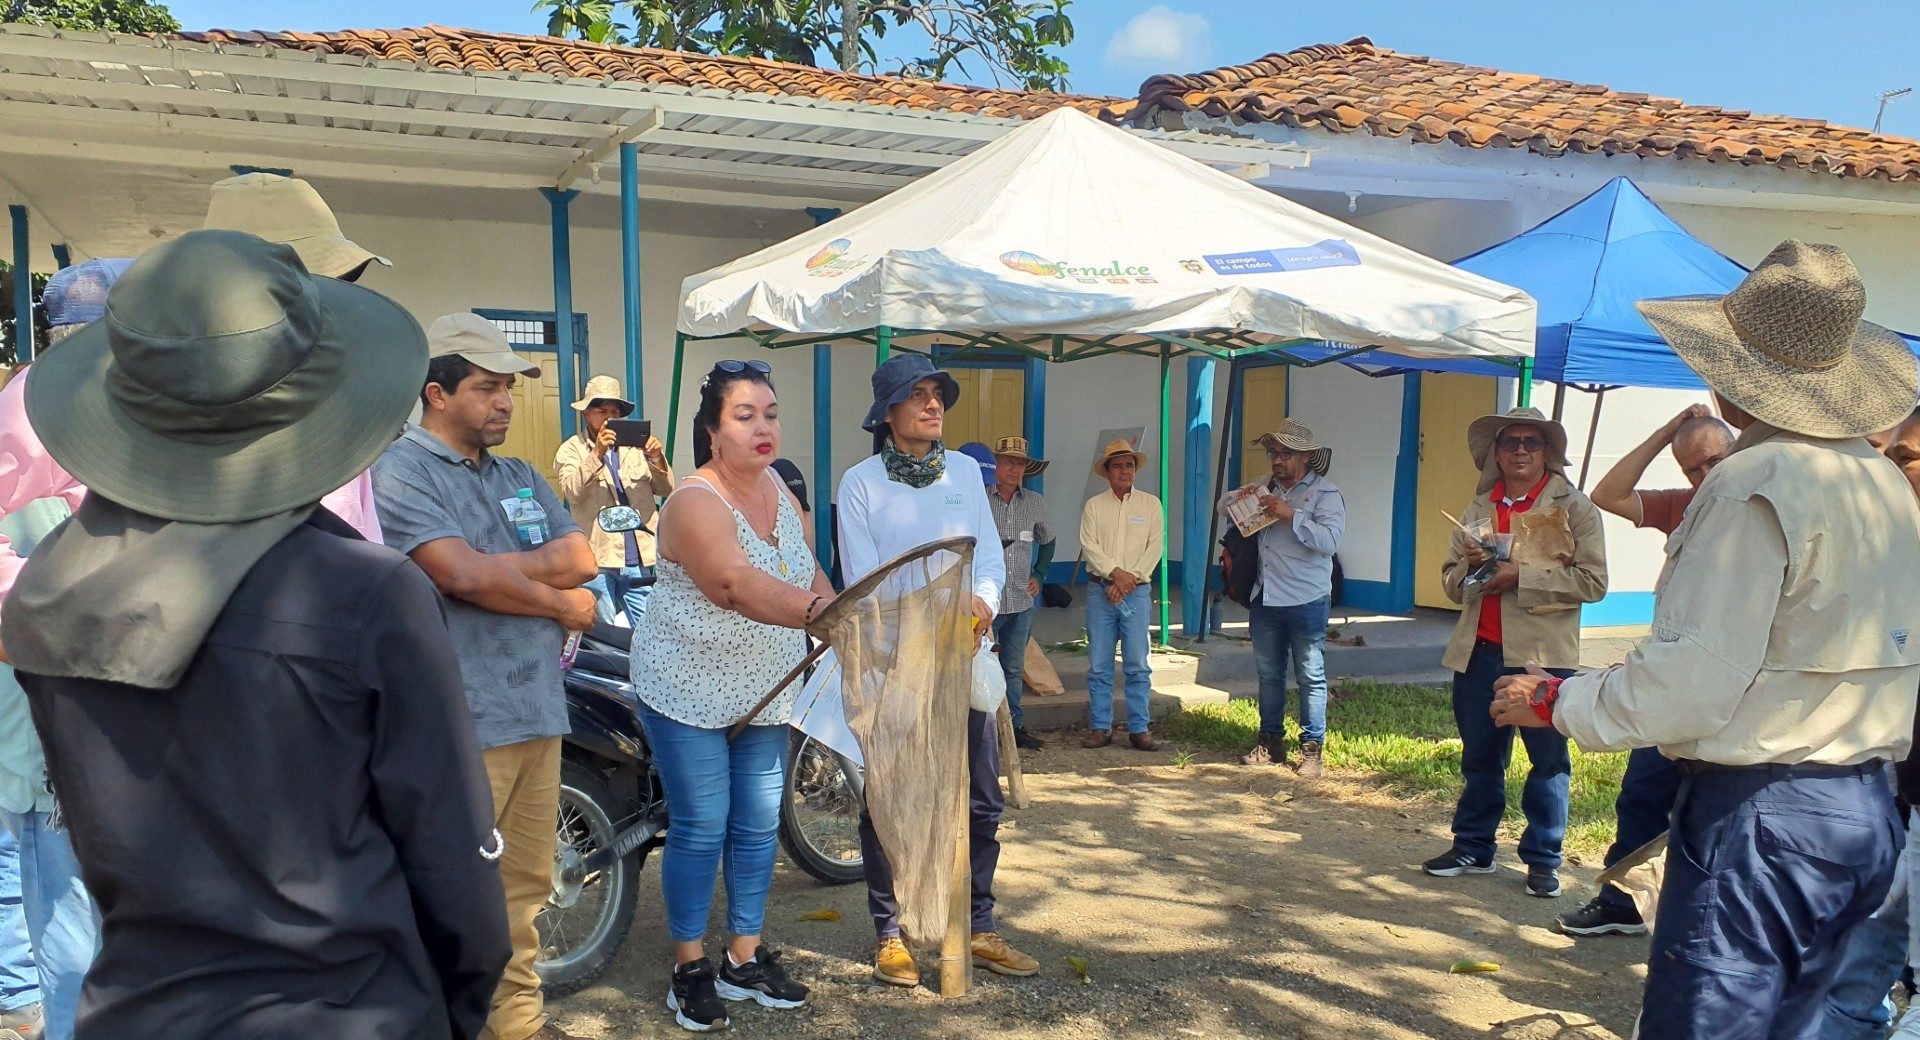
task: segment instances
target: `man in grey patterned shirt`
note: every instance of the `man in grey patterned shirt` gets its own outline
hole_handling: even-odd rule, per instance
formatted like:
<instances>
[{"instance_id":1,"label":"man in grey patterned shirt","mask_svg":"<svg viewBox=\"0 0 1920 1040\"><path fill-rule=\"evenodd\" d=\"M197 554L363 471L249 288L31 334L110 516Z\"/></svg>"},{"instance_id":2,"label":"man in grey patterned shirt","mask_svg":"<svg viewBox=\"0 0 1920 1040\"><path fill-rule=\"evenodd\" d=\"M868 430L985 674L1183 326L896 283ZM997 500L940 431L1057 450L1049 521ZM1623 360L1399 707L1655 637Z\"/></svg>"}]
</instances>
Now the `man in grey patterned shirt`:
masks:
<instances>
[{"instance_id":1,"label":"man in grey patterned shirt","mask_svg":"<svg viewBox=\"0 0 1920 1040\"><path fill-rule=\"evenodd\" d=\"M1031 457L1025 437L1000 437L994 451L996 487L988 496L1005 556L1007 578L993 626L1007 688L1007 700L1019 749L1040 750L1045 744L1025 730L1021 699L1024 690L1022 668L1036 613L1036 600L1044 574L1054 555L1055 537L1050 515L1041 495L1022 486L1024 480L1043 471L1049 462Z\"/></svg>"},{"instance_id":2,"label":"man in grey patterned shirt","mask_svg":"<svg viewBox=\"0 0 1920 1040\"><path fill-rule=\"evenodd\" d=\"M567 1040L567 1035L547 1019L534 962L540 945L534 920L550 891L559 787L560 739L569 729L559 663L567 630L591 629L597 615L593 593L579 587L599 573L588 541L552 488L526 461L489 453L505 439L513 407L510 391L517 375L537 375L538 367L513 353L498 327L474 314L438 318L428 333L430 364L422 394L422 420L391 445L374 467L375 494L387 545L410 556L442 592L450 635L492 790L497 827L505 841L500 865L514 953L493 999L487 1032L498 1040ZM546 513L550 536L544 545L523 552L505 508L526 487Z\"/></svg>"}]
</instances>

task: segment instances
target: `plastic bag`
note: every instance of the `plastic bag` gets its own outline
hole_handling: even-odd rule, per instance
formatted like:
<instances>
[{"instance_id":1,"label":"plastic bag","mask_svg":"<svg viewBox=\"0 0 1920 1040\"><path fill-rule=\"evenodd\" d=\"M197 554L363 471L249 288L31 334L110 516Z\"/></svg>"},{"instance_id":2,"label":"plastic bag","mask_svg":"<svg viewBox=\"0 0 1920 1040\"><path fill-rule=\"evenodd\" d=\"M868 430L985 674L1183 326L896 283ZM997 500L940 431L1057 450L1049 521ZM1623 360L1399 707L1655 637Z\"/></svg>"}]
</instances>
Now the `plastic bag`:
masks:
<instances>
[{"instance_id":1,"label":"plastic bag","mask_svg":"<svg viewBox=\"0 0 1920 1040\"><path fill-rule=\"evenodd\" d=\"M1006 695L1006 682L999 655L990 643L983 640L973 659L971 705L972 710L990 713L997 712Z\"/></svg>"}]
</instances>

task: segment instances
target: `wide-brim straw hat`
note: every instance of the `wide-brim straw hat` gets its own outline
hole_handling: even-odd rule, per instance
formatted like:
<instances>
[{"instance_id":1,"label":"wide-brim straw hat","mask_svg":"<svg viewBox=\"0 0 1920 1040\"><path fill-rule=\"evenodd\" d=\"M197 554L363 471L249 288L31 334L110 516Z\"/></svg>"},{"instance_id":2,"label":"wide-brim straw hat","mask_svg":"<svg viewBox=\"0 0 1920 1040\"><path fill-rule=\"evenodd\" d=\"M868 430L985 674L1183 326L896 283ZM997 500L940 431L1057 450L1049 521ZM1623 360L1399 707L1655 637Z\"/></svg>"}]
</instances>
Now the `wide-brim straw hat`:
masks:
<instances>
[{"instance_id":1,"label":"wide-brim straw hat","mask_svg":"<svg viewBox=\"0 0 1920 1040\"><path fill-rule=\"evenodd\" d=\"M334 214L318 193L306 180L257 171L214 183L204 228L242 231L293 247L310 274L342 278L374 262L391 268L391 262L345 237Z\"/></svg>"},{"instance_id":2,"label":"wide-brim straw hat","mask_svg":"<svg viewBox=\"0 0 1920 1040\"><path fill-rule=\"evenodd\" d=\"M1117 439L1107 445L1093 465L1093 472L1097 475L1104 477L1110 462L1120 457L1131 455L1135 460L1137 468L1144 469L1147 464L1147 456L1132 446L1130 442L1124 439Z\"/></svg>"},{"instance_id":3,"label":"wide-brim straw hat","mask_svg":"<svg viewBox=\"0 0 1920 1040\"><path fill-rule=\"evenodd\" d=\"M1468 446L1475 465L1484 472L1488 471L1496 441L1505 428L1515 425L1529 425L1542 429L1550 450L1546 463L1546 470L1563 473L1568 466L1567 454L1568 436L1564 426L1533 407L1521 407L1503 413L1491 414L1477 418L1469 424L1467 435Z\"/></svg>"},{"instance_id":4,"label":"wide-brim straw hat","mask_svg":"<svg viewBox=\"0 0 1920 1040\"><path fill-rule=\"evenodd\" d=\"M1825 439L1862 436L1892 427L1910 414L1920 393L1920 375L1913 352L1898 334L1863 319L1867 293L1855 265L1839 247L1788 240L1777 246L1733 291L1724 296L1703 296L1641 301L1637 308L1675 351L1717 394L1762 422L1782 430Z\"/></svg>"},{"instance_id":5,"label":"wide-brim straw hat","mask_svg":"<svg viewBox=\"0 0 1920 1040\"><path fill-rule=\"evenodd\" d=\"M584 412L596 401L606 401L619 406L621 418L625 418L635 412L636 404L622 396L622 387L615 377L608 375L597 375L590 378L583 389L581 398L572 404L574 410Z\"/></svg>"},{"instance_id":6,"label":"wide-brim straw hat","mask_svg":"<svg viewBox=\"0 0 1920 1040\"><path fill-rule=\"evenodd\" d=\"M1022 461L1026 464L1025 475L1032 476L1040 474L1050 465L1050 461L1032 456L1028 440L1018 436L1010 436L997 439L993 454L997 458L1010 458Z\"/></svg>"},{"instance_id":7,"label":"wide-brim straw hat","mask_svg":"<svg viewBox=\"0 0 1920 1040\"><path fill-rule=\"evenodd\" d=\"M1278 429L1260 436L1253 443L1269 451L1284 447L1291 450L1309 455L1308 466L1311 471L1324 477L1330 468L1331 448L1314 441L1310 428L1291 419L1284 419Z\"/></svg>"},{"instance_id":8,"label":"wide-brim straw hat","mask_svg":"<svg viewBox=\"0 0 1920 1040\"><path fill-rule=\"evenodd\" d=\"M367 469L400 433L423 385L429 358L420 326L404 308L374 291L306 272L293 248L232 231L196 231L152 248L109 291L105 317L75 333L35 363L25 400L29 420L54 459L94 494L152 517L198 523L229 523L257 519L314 503Z\"/></svg>"}]
</instances>

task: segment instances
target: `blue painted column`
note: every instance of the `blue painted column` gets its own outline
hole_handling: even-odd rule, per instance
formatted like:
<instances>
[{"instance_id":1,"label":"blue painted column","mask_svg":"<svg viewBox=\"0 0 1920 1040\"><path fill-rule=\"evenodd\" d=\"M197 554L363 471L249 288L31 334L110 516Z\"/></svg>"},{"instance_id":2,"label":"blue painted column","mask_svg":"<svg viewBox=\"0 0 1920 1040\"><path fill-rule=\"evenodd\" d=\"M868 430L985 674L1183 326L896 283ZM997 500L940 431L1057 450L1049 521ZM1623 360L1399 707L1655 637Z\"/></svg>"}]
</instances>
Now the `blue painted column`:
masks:
<instances>
[{"instance_id":1,"label":"blue painted column","mask_svg":"<svg viewBox=\"0 0 1920 1040\"><path fill-rule=\"evenodd\" d=\"M1410 370L1402 375L1403 389L1400 416L1400 434L1393 489L1392 524L1390 539L1390 582L1388 612L1403 613L1413 610L1416 545L1421 413L1421 375Z\"/></svg>"},{"instance_id":2,"label":"blue painted column","mask_svg":"<svg viewBox=\"0 0 1920 1040\"><path fill-rule=\"evenodd\" d=\"M56 243L51 247L57 268L63 270L72 265L71 252L67 243Z\"/></svg>"},{"instance_id":3,"label":"blue painted column","mask_svg":"<svg viewBox=\"0 0 1920 1040\"><path fill-rule=\"evenodd\" d=\"M815 555L821 566L831 572L834 552L832 513L832 349L830 344L816 344L812 349L813 373L813 441L815 457L812 498L815 512ZM818 227L840 216L840 209L810 206L805 211Z\"/></svg>"},{"instance_id":4,"label":"blue painted column","mask_svg":"<svg viewBox=\"0 0 1920 1040\"><path fill-rule=\"evenodd\" d=\"M30 265L29 217L24 205L10 205L8 209L12 231L12 268L14 280L14 300L17 361L23 363L31 361L34 353L34 334L32 284Z\"/></svg>"},{"instance_id":5,"label":"blue painted column","mask_svg":"<svg viewBox=\"0 0 1920 1040\"><path fill-rule=\"evenodd\" d=\"M637 144L625 143L619 147L620 167L621 227L626 379L626 396L635 403L641 416L647 415L644 391L644 375L642 345L642 308L639 222Z\"/></svg>"},{"instance_id":6,"label":"blue painted column","mask_svg":"<svg viewBox=\"0 0 1920 1040\"><path fill-rule=\"evenodd\" d=\"M1211 547L1207 542L1212 508L1210 492L1215 363L1211 358L1191 356L1187 359L1186 423L1182 563L1182 629L1187 637L1198 637L1204 634L1203 610Z\"/></svg>"},{"instance_id":7,"label":"blue painted column","mask_svg":"<svg viewBox=\"0 0 1920 1040\"><path fill-rule=\"evenodd\" d=\"M1023 427L1031 456L1045 459L1045 418L1048 362L1037 358L1026 358L1025 363L1025 393L1023 403ZM1038 494L1044 489L1044 474L1027 478L1027 485Z\"/></svg>"},{"instance_id":8,"label":"blue painted column","mask_svg":"<svg viewBox=\"0 0 1920 1040\"><path fill-rule=\"evenodd\" d=\"M569 204L579 193L575 190L540 188L551 206L552 261L558 381L561 402L560 413L563 439L575 433L577 414L571 406L577 398L575 380L571 285Z\"/></svg>"}]
</instances>

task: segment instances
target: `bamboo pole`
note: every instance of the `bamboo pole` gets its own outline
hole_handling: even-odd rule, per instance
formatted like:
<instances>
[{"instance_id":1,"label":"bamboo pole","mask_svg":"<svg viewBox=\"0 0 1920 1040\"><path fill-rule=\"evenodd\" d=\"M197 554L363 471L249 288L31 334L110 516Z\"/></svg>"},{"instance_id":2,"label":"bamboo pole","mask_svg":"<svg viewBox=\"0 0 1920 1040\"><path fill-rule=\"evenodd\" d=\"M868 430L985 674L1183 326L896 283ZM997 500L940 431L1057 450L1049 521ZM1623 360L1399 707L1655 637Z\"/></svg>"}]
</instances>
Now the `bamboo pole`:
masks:
<instances>
[{"instance_id":1,"label":"bamboo pole","mask_svg":"<svg viewBox=\"0 0 1920 1040\"><path fill-rule=\"evenodd\" d=\"M1003 771L1007 782L1007 796L1015 808L1025 810L1031 805L1025 786L1020 753L1015 736L1009 704L1003 700L997 712L998 742Z\"/></svg>"},{"instance_id":2,"label":"bamboo pole","mask_svg":"<svg viewBox=\"0 0 1920 1040\"><path fill-rule=\"evenodd\" d=\"M961 809L955 834L947 929L940 950L940 995L944 998L963 997L970 991L973 979L971 946L970 761L963 761L959 777ZM970 759L963 744L962 754Z\"/></svg>"}]
</instances>

